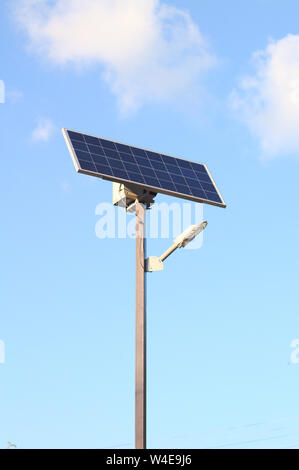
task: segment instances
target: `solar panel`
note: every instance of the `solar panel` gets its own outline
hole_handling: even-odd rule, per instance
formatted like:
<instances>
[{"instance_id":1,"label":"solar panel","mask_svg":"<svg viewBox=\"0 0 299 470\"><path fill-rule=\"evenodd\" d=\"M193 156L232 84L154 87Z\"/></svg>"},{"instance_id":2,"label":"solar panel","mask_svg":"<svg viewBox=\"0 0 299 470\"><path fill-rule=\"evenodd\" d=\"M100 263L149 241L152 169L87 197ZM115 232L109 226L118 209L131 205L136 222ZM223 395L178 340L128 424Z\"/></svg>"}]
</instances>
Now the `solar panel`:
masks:
<instances>
[{"instance_id":1,"label":"solar panel","mask_svg":"<svg viewBox=\"0 0 299 470\"><path fill-rule=\"evenodd\" d=\"M124 144L67 129L62 130L72 157L75 167L78 172L98 177L115 182L137 184L157 193L167 194L197 202L205 203L222 207L227 207L218 190L206 165Z\"/></svg>"}]
</instances>

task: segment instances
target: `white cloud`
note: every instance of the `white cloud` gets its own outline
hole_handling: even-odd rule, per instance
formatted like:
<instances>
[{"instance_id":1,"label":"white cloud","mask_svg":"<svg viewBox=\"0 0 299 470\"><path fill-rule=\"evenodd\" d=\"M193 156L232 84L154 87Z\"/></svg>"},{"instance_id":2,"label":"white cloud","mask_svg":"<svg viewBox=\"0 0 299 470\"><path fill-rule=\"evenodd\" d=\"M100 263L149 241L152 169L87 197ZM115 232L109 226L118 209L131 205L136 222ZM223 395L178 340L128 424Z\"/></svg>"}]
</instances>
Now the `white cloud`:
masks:
<instances>
[{"instance_id":1,"label":"white cloud","mask_svg":"<svg viewBox=\"0 0 299 470\"><path fill-rule=\"evenodd\" d=\"M19 0L15 13L17 20L27 32L30 39L31 48L56 64L62 65L72 63L81 66L88 66L98 62L103 68L103 76L116 96L122 112L134 111L147 102L173 99L193 90L197 94L201 73L215 64L215 59L208 50L206 42L199 29L187 12L165 4L158 0Z\"/></svg>"},{"instance_id":2,"label":"white cloud","mask_svg":"<svg viewBox=\"0 0 299 470\"><path fill-rule=\"evenodd\" d=\"M32 136L31 134L32 140L33 142L37 142L41 141L46 142L49 140L53 133L55 129L55 127L53 123L50 119L45 118L41 118L38 122L37 126L32 132Z\"/></svg>"},{"instance_id":3,"label":"white cloud","mask_svg":"<svg viewBox=\"0 0 299 470\"><path fill-rule=\"evenodd\" d=\"M240 83L238 88L231 93L230 101L233 107L240 117L248 126L253 133L259 140L265 157L271 157L281 154L299 153L299 35L288 35L282 39L269 43L265 50L256 52L253 57L255 72L253 76L244 78Z\"/></svg>"}]
</instances>

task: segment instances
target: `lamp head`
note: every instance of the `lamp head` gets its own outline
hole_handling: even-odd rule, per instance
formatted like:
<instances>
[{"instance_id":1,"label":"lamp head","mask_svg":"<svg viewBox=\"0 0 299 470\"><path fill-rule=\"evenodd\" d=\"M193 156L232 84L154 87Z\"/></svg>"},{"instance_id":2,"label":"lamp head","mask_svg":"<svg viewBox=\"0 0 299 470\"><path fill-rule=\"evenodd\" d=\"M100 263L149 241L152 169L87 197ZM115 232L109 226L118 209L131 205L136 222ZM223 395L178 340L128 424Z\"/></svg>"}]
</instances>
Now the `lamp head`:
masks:
<instances>
[{"instance_id":1,"label":"lamp head","mask_svg":"<svg viewBox=\"0 0 299 470\"><path fill-rule=\"evenodd\" d=\"M184 247L189 243L200 233L205 229L207 225L207 221L205 221L199 224L193 225L189 227L180 235L174 240L174 244L178 246L176 247L179 248Z\"/></svg>"}]
</instances>

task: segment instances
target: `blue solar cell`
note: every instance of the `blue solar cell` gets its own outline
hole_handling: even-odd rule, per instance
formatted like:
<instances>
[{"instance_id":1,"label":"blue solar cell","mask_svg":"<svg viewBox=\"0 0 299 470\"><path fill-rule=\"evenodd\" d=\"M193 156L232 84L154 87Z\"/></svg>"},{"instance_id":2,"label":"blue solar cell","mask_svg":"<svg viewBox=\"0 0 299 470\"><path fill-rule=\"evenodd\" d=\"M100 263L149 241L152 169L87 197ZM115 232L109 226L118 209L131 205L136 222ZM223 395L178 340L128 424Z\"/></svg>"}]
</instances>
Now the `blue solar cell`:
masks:
<instances>
[{"instance_id":1,"label":"blue solar cell","mask_svg":"<svg viewBox=\"0 0 299 470\"><path fill-rule=\"evenodd\" d=\"M133 154L134 155L141 156L145 158L147 158L147 156L145 150L137 148L131 147L130 146L131 151Z\"/></svg>"},{"instance_id":2,"label":"blue solar cell","mask_svg":"<svg viewBox=\"0 0 299 470\"><path fill-rule=\"evenodd\" d=\"M120 152L131 153L130 148L126 145L118 143L115 143L115 145L118 151Z\"/></svg>"},{"instance_id":3,"label":"blue solar cell","mask_svg":"<svg viewBox=\"0 0 299 470\"><path fill-rule=\"evenodd\" d=\"M120 153L119 151L120 159L126 162L130 162L136 164L136 162L133 156L129 154L121 152Z\"/></svg>"},{"instance_id":4,"label":"blue solar cell","mask_svg":"<svg viewBox=\"0 0 299 470\"><path fill-rule=\"evenodd\" d=\"M131 171L128 170L129 179L134 182L136 182L144 184L145 182L144 177L139 173L138 173Z\"/></svg>"},{"instance_id":5,"label":"blue solar cell","mask_svg":"<svg viewBox=\"0 0 299 470\"><path fill-rule=\"evenodd\" d=\"M175 185L177 192L184 194L191 194L191 192L188 186L179 184L176 183Z\"/></svg>"},{"instance_id":6,"label":"blue solar cell","mask_svg":"<svg viewBox=\"0 0 299 470\"><path fill-rule=\"evenodd\" d=\"M127 161L124 165L127 171L130 171L140 173L140 169L136 164L128 162Z\"/></svg>"},{"instance_id":7,"label":"blue solar cell","mask_svg":"<svg viewBox=\"0 0 299 470\"><path fill-rule=\"evenodd\" d=\"M175 185L172 182L161 180L161 182L163 186L163 188L164 188L171 191L176 191Z\"/></svg>"},{"instance_id":8,"label":"blue solar cell","mask_svg":"<svg viewBox=\"0 0 299 470\"><path fill-rule=\"evenodd\" d=\"M109 166L109 164L108 160L105 156L96 154L91 154L92 160L96 163L101 163L101 164Z\"/></svg>"},{"instance_id":9,"label":"blue solar cell","mask_svg":"<svg viewBox=\"0 0 299 470\"><path fill-rule=\"evenodd\" d=\"M191 194L195 196L196 197L204 199L206 199L206 197L205 193L202 189L198 188L192 188L194 187L190 188L191 190Z\"/></svg>"},{"instance_id":10,"label":"blue solar cell","mask_svg":"<svg viewBox=\"0 0 299 470\"><path fill-rule=\"evenodd\" d=\"M166 155L161 154L162 160L166 165L168 164L172 165L176 165L175 159L172 157L170 157Z\"/></svg>"},{"instance_id":11,"label":"blue solar cell","mask_svg":"<svg viewBox=\"0 0 299 470\"><path fill-rule=\"evenodd\" d=\"M206 173L199 173L199 171L196 175L199 181L211 182L211 180L208 174Z\"/></svg>"},{"instance_id":12,"label":"blue solar cell","mask_svg":"<svg viewBox=\"0 0 299 470\"><path fill-rule=\"evenodd\" d=\"M74 149L79 150L85 151L87 152L89 151L87 145L84 143L80 141L74 141L76 140L72 141L72 146L73 144Z\"/></svg>"},{"instance_id":13,"label":"blue solar cell","mask_svg":"<svg viewBox=\"0 0 299 470\"><path fill-rule=\"evenodd\" d=\"M89 161L92 162L92 159L90 153L85 152L81 151L76 151L76 155L79 160Z\"/></svg>"},{"instance_id":14,"label":"blue solar cell","mask_svg":"<svg viewBox=\"0 0 299 470\"><path fill-rule=\"evenodd\" d=\"M177 159L177 162L179 167L192 169L191 162L185 160L179 159Z\"/></svg>"},{"instance_id":15,"label":"blue solar cell","mask_svg":"<svg viewBox=\"0 0 299 470\"><path fill-rule=\"evenodd\" d=\"M95 165L98 172L105 175L113 175L113 171L112 170L108 165L106 165L99 163L96 162Z\"/></svg>"},{"instance_id":16,"label":"blue solar cell","mask_svg":"<svg viewBox=\"0 0 299 470\"><path fill-rule=\"evenodd\" d=\"M201 188L201 185L199 181L195 179L191 178L187 178L187 179L185 178L188 183L188 185L189 187L198 188L198 187Z\"/></svg>"},{"instance_id":17,"label":"blue solar cell","mask_svg":"<svg viewBox=\"0 0 299 470\"><path fill-rule=\"evenodd\" d=\"M100 138L99 140L103 147L105 148L112 149L116 149L116 147L114 143L115 142L108 141L104 139Z\"/></svg>"},{"instance_id":18,"label":"blue solar cell","mask_svg":"<svg viewBox=\"0 0 299 470\"><path fill-rule=\"evenodd\" d=\"M205 191L209 191L214 192L215 189L213 185L205 182L201 182L201 185Z\"/></svg>"},{"instance_id":19,"label":"blue solar cell","mask_svg":"<svg viewBox=\"0 0 299 470\"><path fill-rule=\"evenodd\" d=\"M169 164L168 169L171 174L176 174L180 176L182 176L182 174L181 169L177 166L170 165Z\"/></svg>"},{"instance_id":20,"label":"blue solar cell","mask_svg":"<svg viewBox=\"0 0 299 470\"><path fill-rule=\"evenodd\" d=\"M162 154L161 156L164 163L165 163L166 167L169 165L172 166L178 166L177 160L176 158L165 155Z\"/></svg>"},{"instance_id":21,"label":"blue solar cell","mask_svg":"<svg viewBox=\"0 0 299 470\"><path fill-rule=\"evenodd\" d=\"M75 161L76 156L79 171L93 172L110 180L129 181L142 185L162 193L172 192L179 197L184 197L188 199L206 202L226 207L218 191L205 166L201 164L162 154L91 136L72 131L64 130L65 137L70 139L73 146L71 152Z\"/></svg>"},{"instance_id":22,"label":"blue solar cell","mask_svg":"<svg viewBox=\"0 0 299 470\"><path fill-rule=\"evenodd\" d=\"M162 164L162 161L157 161L153 160L152 159L151 164L154 169L162 170L166 171L166 168L163 162Z\"/></svg>"},{"instance_id":23,"label":"blue solar cell","mask_svg":"<svg viewBox=\"0 0 299 470\"><path fill-rule=\"evenodd\" d=\"M140 156L134 155L136 161L139 165L151 168L151 164L148 158L144 158Z\"/></svg>"},{"instance_id":24,"label":"blue solar cell","mask_svg":"<svg viewBox=\"0 0 299 470\"><path fill-rule=\"evenodd\" d=\"M144 179L146 183L147 184L154 187L159 187L159 182L157 178L153 178L149 176L145 175L144 174Z\"/></svg>"},{"instance_id":25,"label":"blue solar cell","mask_svg":"<svg viewBox=\"0 0 299 470\"><path fill-rule=\"evenodd\" d=\"M125 170L117 168L112 168L113 174L113 176L117 177L117 178L129 180L129 178L127 172Z\"/></svg>"},{"instance_id":26,"label":"blue solar cell","mask_svg":"<svg viewBox=\"0 0 299 470\"><path fill-rule=\"evenodd\" d=\"M84 136L86 142L89 144L99 145L99 139L95 137L87 135Z\"/></svg>"},{"instance_id":27,"label":"blue solar cell","mask_svg":"<svg viewBox=\"0 0 299 470\"><path fill-rule=\"evenodd\" d=\"M98 154L100 155L104 155L104 151L103 151L102 147L90 144L88 144L88 148L90 153Z\"/></svg>"},{"instance_id":28,"label":"blue solar cell","mask_svg":"<svg viewBox=\"0 0 299 470\"><path fill-rule=\"evenodd\" d=\"M208 174L207 173L207 171L205 167L201 164L193 162L190 162L191 169L192 167L195 172L204 173Z\"/></svg>"},{"instance_id":29,"label":"blue solar cell","mask_svg":"<svg viewBox=\"0 0 299 470\"><path fill-rule=\"evenodd\" d=\"M152 160L154 160L162 162L162 158L161 155L151 151L148 151L147 149L146 153L148 157Z\"/></svg>"},{"instance_id":30,"label":"blue solar cell","mask_svg":"<svg viewBox=\"0 0 299 470\"><path fill-rule=\"evenodd\" d=\"M155 170L156 176L161 180L170 181L170 182L172 181L171 178L170 174L167 172L159 170Z\"/></svg>"},{"instance_id":31,"label":"blue solar cell","mask_svg":"<svg viewBox=\"0 0 299 470\"><path fill-rule=\"evenodd\" d=\"M85 164L89 164L87 163L93 164L93 162L89 161L90 162L82 160L78 160L80 167L80 168L84 169Z\"/></svg>"},{"instance_id":32,"label":"blue solar cell","mask_svg":"<svg viewBox=\"0 0 299 470\"><path fill-rule=\"evenodd\" d=\"M192 169L185 168L181 168L180 170L184 177L191 178L195 179L196 177L196 175Z\"/></svg>"},{"instance_id":33,"label":"blue solar cell","mask_svg":"<svg viewBox=\"0 0 299 470\"><path fill-rule=\"evenodd\" d=\"M221 202L221 200L217 193L208 191L205 191L208 199L216 202Z\"/></svg>"},{"instance_id":34,"label":"blue solar cell","mask_svg":"<svg viewBox=\"0 0 299 470\"><path fill-rule=\"evenodd\" d=\"M186 183L186 181L182 176L176 175L171 174L171 177L174 183L181 184L185 185Z\"/></svg>"},{"instance_id":35,"label":"blue solar cell","mask_svg":"<svg viewBox=\"0 0 299 470\"><path fill-rule=\"evenodd\" d=\"M155 177L155 173L154 170L153 170L150 168L145 167L140 167L140 169L142 168L142 174L145 175L153 177Z\"/></svg>"},{"instance_id":36,"label":"blue solar cell","mask_svg":"<svg viewBox=\"0 0 299 470\"><path fill-rule=\"evenodd\" d=\"M81 168L85 170L95 172L97 171L95 165L91 162L85 161L81 160L83 161L80 161Z\"/></svg>"},{"instance_id":37,"label":"blue solar cell","mask_svg":"<svg viewBox=\"0 0 299 470\"><path fill-rule=\"evenodd\" d=\"M68 134L71 140L82 141L80 142L85 142L83 134L78 133L73 131L68 131Z\"/></svg>"},{"instance_id":38,"label":"blue solar cell","mask_svg":"<svg viewBox=\"0 0 299 470\"><path fill-rule=\"evenodd\" d=\"M121 158L119 152L118 152L115 150L110 149L106 148L105 150L104 148L104 152L106 156L111 158L118 159L120 160Z\"/></svg>"},{"instance_id":39,"label":"blue solar cell","mask_svg":"<svg viewBox=\"0 0 299 470\"><path fill-rule=\"evenodd\" d=\"M124 169L124 166L122 161L110 158L109 161L111 167L114 168Z\"/></svg>"}]
</instances>

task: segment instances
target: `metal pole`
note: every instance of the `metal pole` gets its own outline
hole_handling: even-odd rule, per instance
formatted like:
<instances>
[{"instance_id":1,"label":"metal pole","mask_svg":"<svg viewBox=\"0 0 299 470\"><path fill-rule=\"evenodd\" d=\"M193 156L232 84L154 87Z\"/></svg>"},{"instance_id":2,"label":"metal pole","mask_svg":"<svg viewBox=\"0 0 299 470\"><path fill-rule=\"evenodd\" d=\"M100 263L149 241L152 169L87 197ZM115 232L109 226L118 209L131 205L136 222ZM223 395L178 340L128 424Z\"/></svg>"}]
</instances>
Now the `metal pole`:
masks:
<instances>
[{"instance_id":1,"label":"metal pole","mask_svg":"<svg viewBox=\"0 0 299 470\"><path fill-rule=\"evenodd\" d=\"M145 297L145 209L144 205L137 201L136 206L136 322L135 327L136 331L135 342L135 449L146 449L146 320Z\"/></svg>"}]
</instances>

